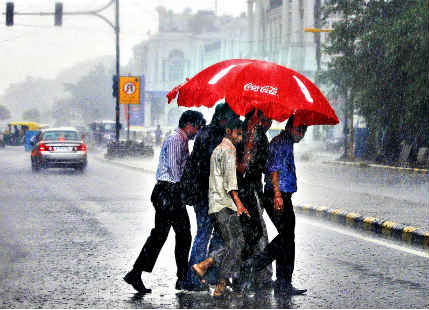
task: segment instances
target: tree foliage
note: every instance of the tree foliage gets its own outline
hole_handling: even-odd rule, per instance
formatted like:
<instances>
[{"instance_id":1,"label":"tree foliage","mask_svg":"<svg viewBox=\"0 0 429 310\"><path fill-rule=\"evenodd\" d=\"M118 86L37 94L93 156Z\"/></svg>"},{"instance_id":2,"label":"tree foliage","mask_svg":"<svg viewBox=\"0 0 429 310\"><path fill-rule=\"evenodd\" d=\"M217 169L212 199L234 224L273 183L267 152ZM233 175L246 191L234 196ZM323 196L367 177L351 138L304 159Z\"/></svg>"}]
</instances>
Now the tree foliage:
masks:
<instances>
[{"instance_id":1,"label":"tree foliage","mask_svg":"<svg viewBox=\"0 0 429 310\"><path fill-rule=\"evenodd\" d=\"M405 1L401 0L330 0L325 2L323 14L325 18L334 14L342 16L341 20L334 24L334 30L330 35L330 39L325 51L334 58L328 65L328 70L321 76L333 84L340 94L350 92L355 109L366 119L370 134L371 149L376 149L381 145L380 153L397 155L400 142L404 140L409 144L420 146L428 143L428 64L428 0Z\"/></svg>"},{"instance_id":2,"label":"tree foliage","mask_svg":"<svg viewBox=\"0 0 429 310\"><path fill-rule=\"evenodd\" d=\"M2 105L0 105L0 120L6 120L10 118L11 116L11 114L8 108Z\"/></svg>"},{"instance_id":3,"label":"tree foliage","mask_svg":"<svg viewBox=\"0 0 429 310\"><path fill-rule=\"evenodd\" d=\"M11 113L13 118L19 119L24 111L35 108L38 108L42 114L42 116L46 116L46 111L50 109L51 105L53 104L54 98L63 94L63 90L60 83L58 81L45 79L36 77L27 77L24 81L12 84L7 88L4 95L0 97L0 104L7 106Z\"/></svg>"},{"instance_id":4,"label":"tree foliage","mask_svg":"<svg viewBox=\"0 0 429 310\"><path fill-rule=\"evenodd\" d=\"M53 114L56 119L79 119L86 123L88 123L96 119L114 119L114 99L112 96L112 72L108 73L102 64L98 64L94 69L84 76L75 84L68 83L64 85L65 90L72 96L68 99L64 99L57 102L53 109Z\"/></svg>"},{"instance_id":5,"label":"tree foliage","mask_svg":"<svg viewBox=\"0 0 429 310\"><path fill-rule=\"evenodd\" d=\"M40 116L41 116L40 112L37 108L31 108L33 109L29 109L25 111L24 111L22 116L23 120L28 121L40 122Z\"/></svg>"}]
</instances>

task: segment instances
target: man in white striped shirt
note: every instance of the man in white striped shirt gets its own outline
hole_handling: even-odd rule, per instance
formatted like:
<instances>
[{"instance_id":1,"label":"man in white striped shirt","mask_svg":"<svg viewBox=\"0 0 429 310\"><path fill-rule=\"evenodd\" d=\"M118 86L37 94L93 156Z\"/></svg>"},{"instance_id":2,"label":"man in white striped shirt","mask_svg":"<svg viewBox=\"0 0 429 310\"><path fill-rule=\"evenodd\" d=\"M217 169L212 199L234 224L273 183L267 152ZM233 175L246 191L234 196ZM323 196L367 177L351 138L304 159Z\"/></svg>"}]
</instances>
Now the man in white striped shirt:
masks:
<instances>
[{"instance_id":1,"label":"man in white striped shirt","mask_svg":"<svg viewBox=\"0 0 429 310\"><path fill-rule=\"evenodd\" d=\"M142 282L141 275L143 271L152 272L155 263L172 227L176 235L175 255L177 268L177 276L176 289L183 289L183 283L186 278L188 267L188 256L191 245L192 238L190 230L190 222L186 207L180 198L180 180L187 160L189 156L188 143L189 139L193 139L201 126L205 124L205 120L200 112L188 110L181 115L178 128L169 136L164 141L161 149L156 177L157 182L154 188L151 196L151 200L155 209L155 226L152 230L135 263L132 270L123 279L141 293L148 293L152 291L146 288Z\"/></svg>"}]
</instances>

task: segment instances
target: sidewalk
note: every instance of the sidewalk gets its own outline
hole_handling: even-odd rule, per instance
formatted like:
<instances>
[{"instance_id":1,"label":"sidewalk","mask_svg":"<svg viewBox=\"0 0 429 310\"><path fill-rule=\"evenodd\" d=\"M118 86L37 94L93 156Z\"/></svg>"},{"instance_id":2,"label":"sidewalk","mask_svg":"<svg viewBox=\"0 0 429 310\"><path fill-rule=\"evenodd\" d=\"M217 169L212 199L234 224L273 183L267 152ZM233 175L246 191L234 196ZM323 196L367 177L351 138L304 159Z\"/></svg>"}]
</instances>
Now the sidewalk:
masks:
<instances>
[{"instance_id":1,"label":"sidewalk","mask_svg":"<svg viewBox=\"0 0 429 310\"><path fill-rule=\"evenodd\" d=\"M305 156L310 153L312 154L311 158L319 158L324 163L342 165L348 165L362 167L367 167L385 169L403 171L412 172L416 173L429 174L429 169L425 168L420 168L410 167L405 165L403 166L385 165L370 161L365 160L357 159L353 161L348 161L339 159L341 155L338 153L323 150L324 144L315 142L310 145L297 145L295 152L296 156Z\"/></svg>"},{"instance_id":2,"label":"sidewalk","mask_svg":"<svg viewBox=\"0 0 429 310\"><path fill-rule=\"evenodd\" d=\"M429 247L429 232L422 230L417 227L391 221L387 218L377 218L358 213L365 210L365 205L361 211L349 212L339 209L330 209L325 207L306 205L295 205L294 207L297 212L306 215L315 216L319 218L347 226L351 228L365 230L365 231L381 235L386 238L400 240L404 242L428 249ZM155 147L155 155L150 158L130 158L104 159L104 152L91 153L96 159L127 168L149 173L156 173L160 149L159 147ZM337 164L351 164L363 167L369 167L389 169L397 169L404 170L403 168L368 164L362 164L358 162L350 163L333 160L333 155L326 152L321 152L324 154L317 154L313 153L312 156L317 156L322 163ZM308 150L296 151L296 157L305 157ZM379 217L388 216L380 213Z\"/></svg>"}]
</instances>

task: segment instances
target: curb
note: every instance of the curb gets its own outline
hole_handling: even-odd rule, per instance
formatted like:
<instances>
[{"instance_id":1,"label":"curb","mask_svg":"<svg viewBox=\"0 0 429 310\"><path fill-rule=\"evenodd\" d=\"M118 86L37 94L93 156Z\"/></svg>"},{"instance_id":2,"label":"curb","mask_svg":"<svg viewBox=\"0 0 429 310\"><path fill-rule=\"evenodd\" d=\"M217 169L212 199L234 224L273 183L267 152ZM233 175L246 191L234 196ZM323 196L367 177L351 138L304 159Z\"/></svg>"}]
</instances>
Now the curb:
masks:
<instances>
[{"instance_id":1,"label":"curb","mask_svg":"<svg viewBox=\"0 0 429 310\"><path fill-rule=\"evenodd\" d=\"M357 213L348 212L338 209L330 209L326 207L316 207L309 205L297 205L293 207L299 213L310 215L341 224L355 229L359 229L381 235L389 239L394 239L405 242L409 244L420 246L426 249L429 249L429 232L426 232L418 228L386 220L383 220L372 217L365 217Z\"/></svg>"},{"instance_id":2,"label":"curb","mask_svg":"<svg viewBox=\"0 0 429 310\"><path fill-rule=\"evenodd\" d=\"M412 172L417 173L428 174L429 170L428 169L420 168L416 168L398 167L385 165L377 164L373 164L362 162L356 162L336 161L325 161L322 163L332 164L349 165L363 167L368 167L379 168L396 170Z\"/></svg>"}]
</instances>

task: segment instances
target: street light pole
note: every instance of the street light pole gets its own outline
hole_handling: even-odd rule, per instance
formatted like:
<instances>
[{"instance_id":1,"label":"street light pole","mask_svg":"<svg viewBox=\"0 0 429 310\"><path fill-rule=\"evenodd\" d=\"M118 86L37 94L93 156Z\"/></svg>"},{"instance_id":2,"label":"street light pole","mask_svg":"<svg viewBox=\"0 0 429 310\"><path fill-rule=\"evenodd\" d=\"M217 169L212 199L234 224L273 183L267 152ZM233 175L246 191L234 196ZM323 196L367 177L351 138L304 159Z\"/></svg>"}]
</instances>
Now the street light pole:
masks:
<instances>
[{"instance_id":1,"label":"street light pole","mask_svg":"<svg viewBox=\"0 0 429 310\"><path fill-rule=\"evenodd\" d=\"M116 75L118 79L118 83L119 85L120 75L120 53L119 34L120 30L119 25L119 0L115 0L115 24L116 48ZM116 142L120 141L119 140L119 133L120 127L119 129L120 119L120 100L119 91L116 97L115 113L116 115L116 125L115 129L116 137Z\"/></svg>"},{"instance_id":2,"label":"street light pole","mask_svg":"<svg viewBox=\"0 0 429 310\"><path fill-rule=\"evenodd\" d=\"M352 99L347 90L344 95L345 103L344 115L345 115L343 132L345 136L344 141L344 155L352 160L354 159L354 142L353 115L354 111L353 104L353 97ZM311 32L318 35L322 32L332 32L334 29L325 29L310 27L304 28L304 32ZM320 71L320 42L318 42L316 54L317 66Z\"/></svg>"}]
</instances>

